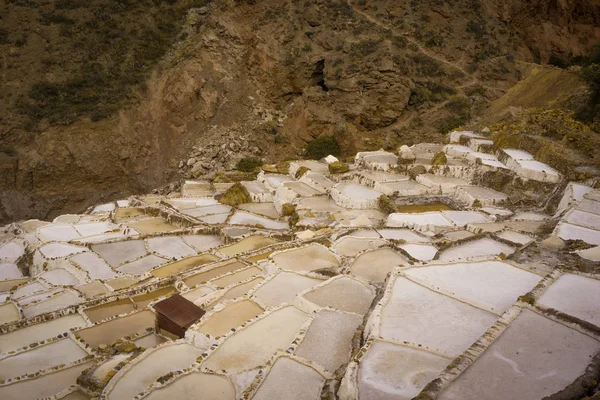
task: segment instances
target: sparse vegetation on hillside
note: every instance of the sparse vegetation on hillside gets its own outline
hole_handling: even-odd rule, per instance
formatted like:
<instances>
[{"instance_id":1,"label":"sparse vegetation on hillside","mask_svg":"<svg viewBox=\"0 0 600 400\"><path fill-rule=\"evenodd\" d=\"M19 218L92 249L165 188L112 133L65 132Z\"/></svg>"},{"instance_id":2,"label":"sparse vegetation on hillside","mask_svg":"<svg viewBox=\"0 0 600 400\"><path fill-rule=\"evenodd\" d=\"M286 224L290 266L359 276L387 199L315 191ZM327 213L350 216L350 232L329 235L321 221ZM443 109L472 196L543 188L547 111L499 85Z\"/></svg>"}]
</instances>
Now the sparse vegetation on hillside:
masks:
<instances>
[{"instance_id":1,"label":"sparse vegetation on hillside","mask_svg":"<svg viewBox=\"0 0 600 400\"><path fill-rule=\"evenodd\" d=\"M468 98L461 96L454 96L445 104L444 108L450 112L450 115L440 120L438 127L439 131L444 134L449 132L468 122L470 115L470 102Z\"/></svg>"},{"instance_id":2,"label":"sparse vegetation on hillside","mask_svg":"<svg viewBox=\"0 0 600 400\"><path fill-rule=\"evenodd\" d=\"M257 168L262 166L263 165L263 161L261 159L253 157L244 157L237 162L236 167L237 170L245 172L251 172L255 170Z\"/></svg>"},{"instance_id":3,"label":"sparse vegetation on hillside","mask_svg":"<svg viewBox=\"0 0 600 400\"><path fill-rule=\"evenodd\" d=\"M341 150L340 146L338 142L334 137L328 136L321 136L309 142L306 147L306 157L308 158L317 160L330 155L336 156L336 157L341 155Z\"/></svg>"},{"instance_id":4,"label":"sparse vegetation on hillside","mask_svg":"<svg viewBox=\"0 0 600 400\"><path fill-rule=\"evenodd\" d=\"M46 73L34 79L27 93L16 101L16 108L25 118L24 127L33 131L42 120L52 124L69 124L81 117L88 117L94 120L100 120L114 113L122 107L136 101L150 70L172 45L189 8L205 5L209 0L178 1L174 0L121 0L113 1L95 0L91 1L63 0L36 5L34 11L31 3L12 0L15 5L28 8L41 27L40 32L54 51L41 54L41 64ZM0 29L0 44L9 41L9 34ZM25 37L30 36L25 27L19 27L25 30Z\"/></svg>"}]
</instances>

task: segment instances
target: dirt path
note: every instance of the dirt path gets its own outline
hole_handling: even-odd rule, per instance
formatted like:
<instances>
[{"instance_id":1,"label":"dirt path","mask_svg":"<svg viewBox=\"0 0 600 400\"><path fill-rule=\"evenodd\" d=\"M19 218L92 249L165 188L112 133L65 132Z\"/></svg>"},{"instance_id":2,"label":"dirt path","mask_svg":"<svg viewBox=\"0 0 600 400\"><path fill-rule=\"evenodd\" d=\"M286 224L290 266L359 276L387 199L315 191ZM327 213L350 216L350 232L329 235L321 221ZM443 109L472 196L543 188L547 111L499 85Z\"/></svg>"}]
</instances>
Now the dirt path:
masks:
<instances>
[{"instance_id":1,"label":"dirt path","mask_svg":"<svg viewBox=\"0 0 600 400\"><path fill-rule=\"evenodd\" d=\"M416 46L420 52L430 57L461 72L466 76L471 76L464 69L455 63L449 61L444 58L437 55L424 48L421 44L411 37L409 33L405 32L399 32L394 28L387 25L370 15L357 8L352 2L352 0L347 0L347 4L358 14L370 22L379 26L391 32L396 35L406 38L408 42ZM463 86L468 86L479 81L475 77L474 79Z\"/></svg>"}]
</instances>

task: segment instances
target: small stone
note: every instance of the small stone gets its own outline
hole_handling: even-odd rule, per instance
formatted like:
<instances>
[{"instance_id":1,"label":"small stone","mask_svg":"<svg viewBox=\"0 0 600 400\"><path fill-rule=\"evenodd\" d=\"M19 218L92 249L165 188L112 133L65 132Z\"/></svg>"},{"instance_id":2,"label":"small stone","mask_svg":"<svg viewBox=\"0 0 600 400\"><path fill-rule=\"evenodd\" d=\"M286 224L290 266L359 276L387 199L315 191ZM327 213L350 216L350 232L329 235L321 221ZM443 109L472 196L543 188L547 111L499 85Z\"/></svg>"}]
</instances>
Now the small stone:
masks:
<instances>
[{"instance_id":1,"label":"small stone","mask_svg":"<svg viewBox=\"0 0 600 400\"><path fill-rule=\"evenodd\" d=\"M338 161L332 163L328 165L329 173L334 174L345 173L349 171L349 166L347 163L343 163Z\"/></svg>"},{"instance_id":2,"label":"small stone","mask_svg":"<svg viewBox=\"0 0 600 400\"><path fill-rule=\"evenodd\" d=\"M189 159L188 158L187 165L187 166L191 166L195 164L197 161L197 159L193 157Z\"/></svg>"},{"instance_id":3,"label":"small stone","mask_svg":"<svg viewBox=\"0 0 600 400\"><path fill-rule=\"evenodd\" d=\"M268 164L266 164L261 167L264 172L273 173L277 173L278 171L276 167L272 165Z\"/></svg>"},{"instance_id":4,"label":"small stone","mask_svg":"<svg viewBox=\"0 0 600 400\"><path fill-rule=\"evenodd\" d=\"M488 134L491 132L490 128L488 127L484 127L481 131L481 133Z\"/></svg>"},{"instance_id":5,"label":"small stone","mask_svg":"<svg viewBox=\"0 0 600 400\"><path fill-rule=\"evenodd\" d=\"M183 160L180 160L178 167L179 169L183 168L185 164Z\"/></svg>"},{"instance_id":6,"label":"small stone","mask_svg":"<svg viewBox=\"0 0 600 400\"><path fill-rule=\"evenodd\" d=\"M551 236L541 242L541 246L547 249L555 250L559 250L565 247L565 243L562 239L557 236L553 235L551 235Z\"/></svg>"},{"instance_id":7,"label":"small stone","mask_svg":"<svg viewBox=\"0 0 600 400\"><path fill-rule=\"evenodd\" d=\"M107 346L106 344L99 344L98 349L104 351L102 350L106 350Z\"/></svg>"},{"instance_id":8,"label":"small stone","mask_svg":"<svg viewBox=\"0 0 600 400\"><path fill-rule=\"evenodd\" d=\"M336 157L332 155L328 155L328 156L324 158L324 160L327 164L331 164L335 162L339 162L339 159Z\"/></svg>"},{"instance_id":9,"label":"small stone","mask_svg":"<svg viewBox=\"0 0 600 400\"><path fill-rule=\"evenodd\" d=\"M309 230L304 230L306 231L298 232L296 234L297 239L304 240L313 238L315 235L315 233L313 231Z\"/></svg>"}]
</instances>

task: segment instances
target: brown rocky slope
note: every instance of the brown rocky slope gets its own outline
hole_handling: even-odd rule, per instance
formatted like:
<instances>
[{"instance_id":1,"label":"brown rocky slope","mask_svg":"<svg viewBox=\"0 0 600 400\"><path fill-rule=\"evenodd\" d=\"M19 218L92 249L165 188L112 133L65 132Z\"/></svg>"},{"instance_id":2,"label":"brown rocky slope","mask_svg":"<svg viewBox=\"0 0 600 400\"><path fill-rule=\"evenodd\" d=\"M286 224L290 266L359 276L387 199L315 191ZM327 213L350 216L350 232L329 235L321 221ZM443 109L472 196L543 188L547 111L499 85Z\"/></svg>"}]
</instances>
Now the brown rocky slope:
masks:
<instances>
[{"instance_id":1,"label":"brown rocky slope","mask_svg":"<svg viewBox=\"0 0 600 400\"><path fill-rule=\"evenodd\" d=\"M32 217L49 218L59 213L78 211L93 203L162 186L180 177L177 169L193 147L194 158L185 173L204 176L216 167L229 167L246 154L274 161L299 155L307 142L320 135L335 135L345 152L439 139L442 133L467 122L521 79L522 63L546 63L553 55L564 59L585 54L600 40L600 5L592 0L533 0L525 1L463 0L450 4L440 0L416 1L313 0L305 2L260 0L246 2L219 0L207 4L185 1L157 1L134 3L127 1L45 1L35 8L29 0L11 0L1 5L0 36L0 92L2 96L0 115L1 165L0 222ZM109 61L87 62L91 55L70 43L93 28L98 15L112 22L113 30L101 37L109 44L100 49ZM120 47L119 32L127 32L133 47ZM99 11L118 3L121 7L107 16ZM86 78L78 81L81 93L69 86L75 76ZM149 47L160 44L166 53L148 52ZM80 75L80 69L90 67L93 75ZM170 20L158 18L176 8ZM98 83L87 79L101 73ZM152 19L148 26L134 25Z\"/></svg>"}]
</instances>

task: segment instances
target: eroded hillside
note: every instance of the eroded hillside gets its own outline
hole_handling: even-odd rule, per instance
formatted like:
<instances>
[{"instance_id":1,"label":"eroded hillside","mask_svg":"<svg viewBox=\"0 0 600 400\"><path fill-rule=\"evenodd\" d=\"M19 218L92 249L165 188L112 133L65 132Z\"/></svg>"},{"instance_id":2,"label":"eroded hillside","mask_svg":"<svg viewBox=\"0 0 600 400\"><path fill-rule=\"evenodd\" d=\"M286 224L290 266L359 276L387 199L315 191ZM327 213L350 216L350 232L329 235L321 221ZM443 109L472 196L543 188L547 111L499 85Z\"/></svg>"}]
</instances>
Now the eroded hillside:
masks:
<instances>
[{"instance_id":1,"label":"eroded hillside","mask_svg":"<svg viewBox=\"0 0 600 400\"><path fill-rule=\"evenodd\" d=\"M523 63L546 63L553 56L565 59L586 54L600 38L600 7L593 1L460 1L450 5L442 1L269 1L215 1L207 4L197 1L44 1L10 0L0 7L1 90L0 119L2 182L0 220L53 216L63 212L80 210L95 202L167 184L177 177L180 165L194 145L194 162L185 173L201 176L216 168L229 167L242 157L250 155L275 161L297 155L313 137L330 134L338 139L344 153L435 139L477 115L522 78Z\"/></svg>"}]
</instances>

